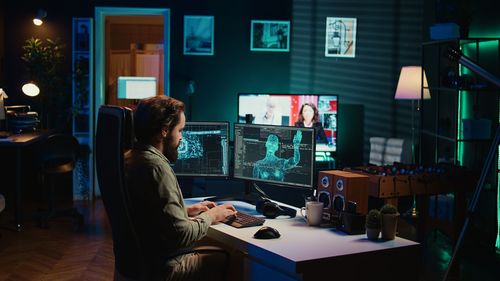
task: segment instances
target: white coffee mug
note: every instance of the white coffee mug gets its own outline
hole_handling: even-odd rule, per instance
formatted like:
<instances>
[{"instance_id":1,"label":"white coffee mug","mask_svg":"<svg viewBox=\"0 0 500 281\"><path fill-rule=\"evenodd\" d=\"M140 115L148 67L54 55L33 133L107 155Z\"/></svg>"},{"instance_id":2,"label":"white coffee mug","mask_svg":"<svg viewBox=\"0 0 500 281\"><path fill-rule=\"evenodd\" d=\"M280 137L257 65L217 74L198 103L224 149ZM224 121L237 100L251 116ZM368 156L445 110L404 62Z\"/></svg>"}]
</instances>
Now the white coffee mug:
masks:
<instances>
[{"instance_id":1,"label":"white coffee mug","mask_svg":"<svg viewBox=\"0 0 500 281\"><path fill-rule=\"evenodd\" d=\"M309 225L314 226L320 225L322 221L323 209L323 204L322 202L314 201L308 201L307 203L306 201L306 206L301 208L300 211L301 215L306 218L307 221ZM304 213L305 210L305 215Z\"/></svg>"}]
</instances>

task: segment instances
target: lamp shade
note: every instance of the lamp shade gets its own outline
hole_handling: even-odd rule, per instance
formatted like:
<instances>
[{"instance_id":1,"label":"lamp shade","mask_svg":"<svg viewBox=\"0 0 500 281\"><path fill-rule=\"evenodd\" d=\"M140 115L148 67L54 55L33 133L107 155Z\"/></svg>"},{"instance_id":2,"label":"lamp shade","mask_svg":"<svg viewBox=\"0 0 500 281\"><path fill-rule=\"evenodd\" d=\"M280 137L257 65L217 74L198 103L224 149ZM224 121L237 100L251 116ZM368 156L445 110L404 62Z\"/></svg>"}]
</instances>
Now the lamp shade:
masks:
<instances>
[{"instance_id":1,"label":"lamp shade","mask_svg":"<svg viewBox=\"0 0 500 281\"><path fill-rule=\"evenodd\" d=\"M422 78L422 66L402 66L401 71L395 95L395 99L402 99L417 100L421 99L421 90L422 85L423 85L423 99L429 99L431 98L426 77L425 70L423 73L424 83L422 84L421 78Z\"/></svg>"},{"instance_id":2,"label":"lamp shade","mask_svg":"<svg viewBox=\"0 0 500 281\"><path fill-rule=\"evenodd\" d=\"M33 20L33 23L38 26L41 26L43 23L43 19L47 16L47 12L43 9L39 9L36 14Z\"/></svg>"},{"instance_id":3,"label":"lamp shade","mask_svg":"<svg viewBox=\"0 0 500 281\"><path fill-rule=\"evenodd\" d=\"M126 76L119 76L118 79L118 99L142 99L144 98L156 96L156 77L148 77Z\"/></svg>"},{"instance_id":4,"label":"lamp shade","mask_svg":"<svg viewBox=\"0 0 500 281\"><path fill-rule=\"evenodd\" d=\"M33 82L28 82L22 86L22 91L25 95L33 97L38 95L40 92L40 90L38 86Z\"/></svg>"}]
</instances>

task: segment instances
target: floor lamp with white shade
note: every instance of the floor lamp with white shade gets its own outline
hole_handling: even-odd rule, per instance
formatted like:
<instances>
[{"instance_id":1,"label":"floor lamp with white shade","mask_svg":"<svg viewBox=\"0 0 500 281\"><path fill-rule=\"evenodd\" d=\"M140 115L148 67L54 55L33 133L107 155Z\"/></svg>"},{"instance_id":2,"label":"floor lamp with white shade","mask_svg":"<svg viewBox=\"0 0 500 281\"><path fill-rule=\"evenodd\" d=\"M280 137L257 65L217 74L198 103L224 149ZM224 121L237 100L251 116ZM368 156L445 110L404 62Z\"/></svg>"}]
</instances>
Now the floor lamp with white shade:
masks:
<instances>
[{"instance_id":1,"label":"floor lamp with white shade","mask_svg":"<svg viewBox=\"0 0 500 281\"><path fill-rule=\"evenodd\" d=\"M415 110L420 111L420 99L429 99L431 98L425 71L423 71L421 66L402 66L395 95L395 100L411 100L411 158L412 164L416 164L415 153L415 132L416 128L415 123ZM413 217L417 217L416 204L416 200L414 195L413 200L413 206L411 212ZM417 106L415 109L415 101L417 101ZM423 83L421 82L423 77Z\"/></svg>"}]
</instances>

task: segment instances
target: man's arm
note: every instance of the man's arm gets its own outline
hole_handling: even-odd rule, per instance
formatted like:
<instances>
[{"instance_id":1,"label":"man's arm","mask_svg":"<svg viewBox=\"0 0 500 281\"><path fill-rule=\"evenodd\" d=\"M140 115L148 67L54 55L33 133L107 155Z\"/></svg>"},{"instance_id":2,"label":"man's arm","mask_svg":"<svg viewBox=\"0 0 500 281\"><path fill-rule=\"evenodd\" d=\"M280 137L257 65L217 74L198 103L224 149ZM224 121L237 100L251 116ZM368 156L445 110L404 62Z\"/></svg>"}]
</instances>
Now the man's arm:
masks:
<instances>
[{"instance_id":1,"label":"man's arm","mask_svg":"<svg viewBox=\"0 0 500 281\"><path fill-rule=\"evenodd\" d=\"M185 209L189 217L193 217L198 215L216 206L217 205L213 202L209 201L203 201L198 203L187 206L185 206Z\"/></svg>"}]
</instances>

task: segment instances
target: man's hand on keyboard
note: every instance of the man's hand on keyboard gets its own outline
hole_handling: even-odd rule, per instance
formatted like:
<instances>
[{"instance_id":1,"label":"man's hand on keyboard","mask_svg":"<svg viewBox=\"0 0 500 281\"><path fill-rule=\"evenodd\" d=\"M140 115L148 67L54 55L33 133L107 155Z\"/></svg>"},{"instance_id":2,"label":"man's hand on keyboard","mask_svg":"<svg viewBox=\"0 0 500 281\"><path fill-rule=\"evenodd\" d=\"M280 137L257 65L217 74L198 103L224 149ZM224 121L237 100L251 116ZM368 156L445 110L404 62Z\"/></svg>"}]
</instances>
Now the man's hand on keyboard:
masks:
<instances>
[{"instance_id":1,"label":"man's hand on keyboard","mask_svg":"<svg viewBox=\"0 0 500 281\"><path fill-rule=\"evenodd\" d=\"M203 212L207 211L212 208L216 206L216 203L209 201L204 201L188 206L186 206L186 210L187 212L189 217L193 217L198 215Z\"/></svg>"},{"instance_id":2,"label":"man's hand on keyboard","mask_svg":"<svg viewBox=\"0 0 500 281\"><path fill-rule=\"evenodd\" d=\"M228 217L236 214L236 210L233 205L229 204L222 204L224 205L219 205L212 208L206 211L206 213L210 215L212 218L212 222L215 223L222 221Z\"/></svg>"}]
</instances>

